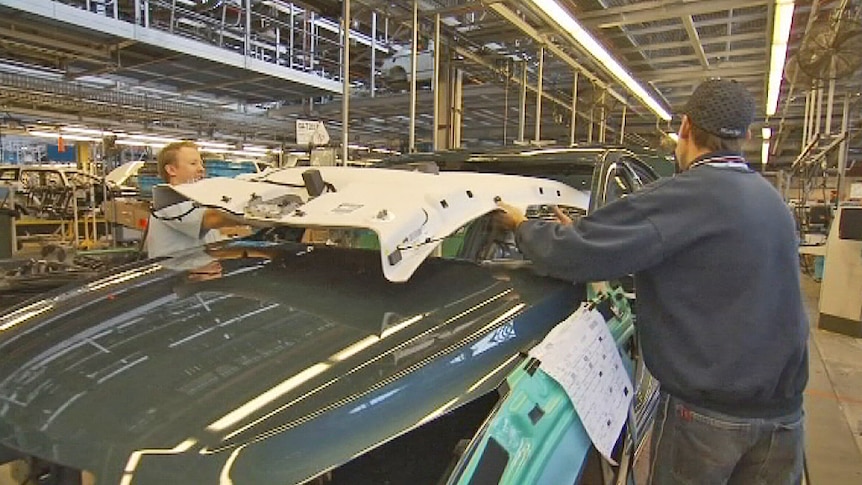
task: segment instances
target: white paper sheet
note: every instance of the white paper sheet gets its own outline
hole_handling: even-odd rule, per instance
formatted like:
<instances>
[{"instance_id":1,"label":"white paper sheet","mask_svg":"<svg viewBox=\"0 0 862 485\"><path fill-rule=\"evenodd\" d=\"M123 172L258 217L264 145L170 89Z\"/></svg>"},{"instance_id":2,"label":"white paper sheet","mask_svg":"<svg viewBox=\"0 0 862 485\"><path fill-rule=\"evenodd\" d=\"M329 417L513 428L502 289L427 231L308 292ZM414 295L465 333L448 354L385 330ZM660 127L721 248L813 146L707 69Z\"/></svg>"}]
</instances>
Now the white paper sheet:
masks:
<instances>
[{"instance_id":1,"label":"white paper sheet","mask_svg":"<svg viewBox=\"0 0 862 485\"><path fill-rule=\"evenodd\" d=\"M562 386L571 400L591 440L601 454L612 462L611 453L626 420L633 393L633 386L618 352L616 344L601 314L595 310L590 310L584 305L567 319L556 326L543 341L530 351L530 355L541 361L540 368Z\"/></svg>"}]
</instances>

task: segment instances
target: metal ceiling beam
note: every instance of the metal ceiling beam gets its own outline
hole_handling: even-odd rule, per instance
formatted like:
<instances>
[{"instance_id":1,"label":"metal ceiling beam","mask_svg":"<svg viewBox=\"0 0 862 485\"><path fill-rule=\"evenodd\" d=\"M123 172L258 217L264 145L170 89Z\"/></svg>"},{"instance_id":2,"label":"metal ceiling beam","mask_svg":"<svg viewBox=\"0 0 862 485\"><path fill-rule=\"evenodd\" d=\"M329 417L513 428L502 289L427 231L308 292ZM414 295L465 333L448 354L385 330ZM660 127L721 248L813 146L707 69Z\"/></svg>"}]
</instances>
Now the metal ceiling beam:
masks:
<instances>
[{"instance_id":1,"label":"metal ceiling beam","mask_svg":"<svg viewBox=\"0 0 862 485\"><path fill-rule=\"evenodd\" d=\"M119 63L106 66L99 68L84 71L76 73L67 73L66 75L67 79L77 79L88 76L95 76L103 74L112 73L126 69L139 68L168 61L171 61L180 57L180 53L173 55L152 59L135 63L123 65Z\"/></svg>"},{"instance_id":2,"label":"metal ceiling beam","mask_svg":"<svg viewBox=\"0 0 862 485\"><path fill-rule=\"evenodd\" d=\"M110 60L111 56L108 49L96 49L67 41L58 41L44 35L32 34L15 29L0 27L0 35L8 37L15 40L29 42L33 44L48 47L65 52L70 52L87 57L103 60Z\"/></svg>"},{"instance_id":3,"label":"metal ceiling beam","mask_svg":"<svg viewBox=\"0 0 862 485\"><path fill-rule=\"evenodd\" d=\"M681 18L693 49L703 67L708 69L710 65L706 55L697 30L695 26L691 15L686 15Z\"/></svg>"},{"instance_id":4,"label":"metal ceiling beam","mask_svg":"<svg viewBox=\"0 0 862 485\"><path fill-rule=\"evenodd\" d=\"M625 104L628 104L626 99L609 87L608 83L598 77L592 72L576 61L558 46L552 42L535 28L524 20L515 12L505 5L501 3L492 3L488 7L503 18L507 20L518 28L525 34L537 42L545 46L548 51L554 56L582 74L601 88L606 90L617 99Z\"/></svg>"},{"instance_id":5,"label":"metal ceiling beam","mask_svg":"<svg viewBox=\"0 0 862 485\"><path fill-rule=\"evenodd\" d=\"M618 49L615 52L622 54L638 54L643 52L687 47L691 45L691 40L683 40L679 41L647 44L637 47ZM754 32L747 34L730 35L717 37L701 37L700 41L703 46L731 42L758 41L764 40L764 32Z\"/></svg>"},{"instance_id":6,"label":"metal ceiling beam","mask_svg":"<svg viewBox=\"0 0 862 485\"><path fill-rule=\"evenodd\" d=\"M651 73L645 73L641 76L651 82L660 83L675 80L682 80L691 78L698 79L705 77L732 77L750 75L754 72L763 72L764 66L763 61L748 61L744 62L726 63L712 67L708 70L701 67L688 67L682 68L664 69Z\"/></svg>"},{"instance_id":7,"label":"metal ceiling beam","mask_svg":"<svg viewBox=\"0 0 862 485\"><path fill-rule=\"evenodd\" d=\"M660 25L641 28L628 27L628 31L629 35L635 35L666 34L678 29L681 33L684 30L682 24L678 26ZM764 19L764 13L735 15L732 20L733 23L741 23L762 20ZM726 17L721 19L715 19L698 21L697 24L700 28L717 25L725 25L729 22ZM613 35L613 31L606 33L615 38L618 36ZM674 16L666 19L678 19L678 17ZM765 23L764 30L759 32L762 36L765 29Z\"/></svg>"},{"instance_id":8,"label":"metal ceiling beam","mask_svg":"<svg viewBox=\"0 0 862 485\"><path fill-rule=\"evenodd\" d=\"M632 24L651 22L684 16L699 15L735 9L755 7L768 4L768 0L659 0L661 1L637 2L628 5L583 13L577 16L584 25L592 28L607 29Z\"/></svg>"},{"instance_id":9,"label":"metal ceiling beam","mask_svg":"<svg viewBox=\"0 0 862 485\"><path fill-rule=\"evenodd\" d=\"M634 61L629 63L630 66L656 66L664 64L699 60L699 56L693 53L691 54L685 54L674 56L658 56L641 61ZM767 50L761 46L756 48L740 49L728 51L718 51L703 54L705 59L718 59L756 55L766 55ZM706 66L703 66L703 60L700 64L708 70L710 66L708 60ZM762 79L763 75L757 74Z\"/></svg>"}]
</instances>

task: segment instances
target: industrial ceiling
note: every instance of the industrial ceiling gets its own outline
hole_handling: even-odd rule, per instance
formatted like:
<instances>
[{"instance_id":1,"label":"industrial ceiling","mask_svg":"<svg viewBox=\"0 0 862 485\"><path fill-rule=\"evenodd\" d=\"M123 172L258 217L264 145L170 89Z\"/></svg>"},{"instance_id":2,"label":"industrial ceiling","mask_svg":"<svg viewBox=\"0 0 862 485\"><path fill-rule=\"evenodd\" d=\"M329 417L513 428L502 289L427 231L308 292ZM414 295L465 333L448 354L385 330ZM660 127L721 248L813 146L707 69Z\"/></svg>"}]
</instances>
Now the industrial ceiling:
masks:
<instances>
[{"instance_id":1,"label":"industrial ceiling","mask_svg":"<svg viewBox=\"0 0 862 485\"><path fill-rule=\"evenodd\" d=\"M809 87L836 77L832 96L823 96L823 115L832 114L832 126L839 127L847 103L851 157L862 147L858 139L860 78L853 75L861 51L846 53L847 69L820 73L796 59L839 20L852 38L858 30L858 5L845 1L796 1L787 53L792 69L786 70L775 116L766 116L775 0L562 0L558 2L607 51L659 107L651 107L575 39L558 16L550 15L538 0L486 2L423 0L418 2L419 46L427 49L434 36L435 18L441 18L441 49L464 74L462 136L465 145L511 144L519 138L520 87L526 67L526 132L533 138L540 51L543 47L541 140L570 141L573 93L577 90L575 139L658 146L678 127L678 118L664 119L661 113L677 114L696 85L706 78L729 77L744 83L758 101L758 118L748 152L751 159L760 160L760 127L771 127L775 138L770 163L778 167L792 163L803 149L804 121L811 111ZM103 129L134 128L178 136L198 136L279 144L293 143L295 119L323 120L336 141L341 129L341 2L262 0L205 1L175 0L0 0L0 111L6 125L26 126L40 120L52 123L74 123ZM412 1L351 0L351 19L349 140L393 147L403 146L408 125L410 96L404 86L387 84L382 62L399 48L409 49L413 36ZM433 95L428 85L420 85L417 97L416 135L419 142L431 140ZM596 128L603 119L606 130Z\"/></svg>"}]
</instances>

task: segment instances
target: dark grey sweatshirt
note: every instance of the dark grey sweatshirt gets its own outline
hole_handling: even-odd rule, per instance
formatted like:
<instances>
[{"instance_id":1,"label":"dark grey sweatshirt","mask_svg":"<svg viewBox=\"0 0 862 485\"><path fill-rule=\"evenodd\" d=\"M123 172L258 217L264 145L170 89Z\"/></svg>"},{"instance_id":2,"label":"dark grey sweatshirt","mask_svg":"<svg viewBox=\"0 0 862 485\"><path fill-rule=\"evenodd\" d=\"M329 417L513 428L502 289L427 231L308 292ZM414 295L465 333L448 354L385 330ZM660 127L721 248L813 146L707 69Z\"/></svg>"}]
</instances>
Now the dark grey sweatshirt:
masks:
<instances>
[{"instance_id":1,"label":"dark grey sweatshirt","mask_svg":"<svg viewBox=\"0 0 862 485\"><path fill-rule=\"evenodd\" d=\"M577 282L600 281L635 273L638 325L645 362L667 393L699 406L739 417L775 417L799 410L808 376L808 324L801 297L795 225L790 212L775 189L758 174L745 167L700 165L672 178L659 180L638 192L599 209L572 226L531 220L521 224L516 233L518 246L542 273Z\"/></svg>"}]
</instances>

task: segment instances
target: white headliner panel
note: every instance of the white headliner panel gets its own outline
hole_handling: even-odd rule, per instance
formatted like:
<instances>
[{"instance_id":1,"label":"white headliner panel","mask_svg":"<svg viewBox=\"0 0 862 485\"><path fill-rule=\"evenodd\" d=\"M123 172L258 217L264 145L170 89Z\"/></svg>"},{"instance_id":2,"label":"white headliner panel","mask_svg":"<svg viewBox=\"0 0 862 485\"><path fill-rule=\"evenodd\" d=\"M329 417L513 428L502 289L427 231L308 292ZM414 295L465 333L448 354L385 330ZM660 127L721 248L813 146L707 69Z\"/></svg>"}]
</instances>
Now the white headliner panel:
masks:
<instances>
[{"instance_id":1,"label":"white headliner panel","mask_svg":"<svg viewBox=\"0 0 862 485\"><path fill-rule=\"evenodd\" d=\"M300 227L363 228L372 230L377 234L381 249L381 262L385 277L394 282L405 282L426 258L433 252L441 240L469 222L496 209L495 197L523 209L534 204L560 204L587 209L590 196L562 183L545 179L494 174L454 172L431 174L398 170L340 167L316 167L325 182L335 189L309 201L299 207L274 218L245 217L262 222ZM243 180L215 178L173 187L163 186L154 194L158 202L165 197L157 193L169 190L207 206L220 208L242 215L253 193L265 201L286 195L298 195L304 200L308 198L304 185L302 175L309 167L299 167L280 170Z\"/></svg>"}]
</instances>

